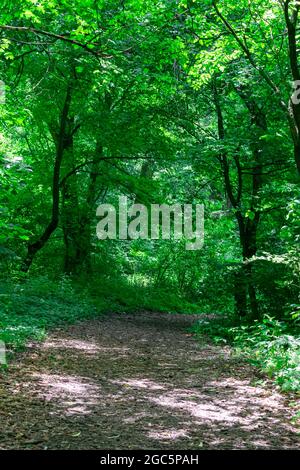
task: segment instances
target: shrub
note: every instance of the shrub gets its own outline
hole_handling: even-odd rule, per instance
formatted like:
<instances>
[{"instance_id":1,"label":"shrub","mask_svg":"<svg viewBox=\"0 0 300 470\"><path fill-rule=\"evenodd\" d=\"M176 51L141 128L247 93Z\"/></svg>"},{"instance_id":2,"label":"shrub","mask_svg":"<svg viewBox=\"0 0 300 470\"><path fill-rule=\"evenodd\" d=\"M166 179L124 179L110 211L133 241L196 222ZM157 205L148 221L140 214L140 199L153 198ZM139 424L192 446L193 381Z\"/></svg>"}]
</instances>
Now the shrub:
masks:
<instances>
[{"instance_id":1,"label":"shrub","mask_svg":"<svg viewBox=\"0 0 300 470\"><path fill-rule=\"evenodd\" d=\"M255 321L253 325L243 325L232 327L232 320L220 318L214 321L200 321L193 327L193 331L199 335L208 334L215 342L227 342L233 345L238 354L246 358L259 367L270 377L275 379L276 383L285 391L300 391L300 341L299 328L295 322L281 322L267 315L260 321Z\"/></svg>"}]
</instances>

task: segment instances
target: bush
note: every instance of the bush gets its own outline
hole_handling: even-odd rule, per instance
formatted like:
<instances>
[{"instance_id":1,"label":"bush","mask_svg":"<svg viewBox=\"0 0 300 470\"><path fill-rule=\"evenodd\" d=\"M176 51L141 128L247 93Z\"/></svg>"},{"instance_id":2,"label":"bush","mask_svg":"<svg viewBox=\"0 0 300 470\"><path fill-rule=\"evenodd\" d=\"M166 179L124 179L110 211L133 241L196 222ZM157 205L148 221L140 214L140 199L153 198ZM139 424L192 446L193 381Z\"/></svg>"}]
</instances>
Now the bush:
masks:
<instances>
[{"instance_id":1,"label":"bush","mask_svg":"<svg viewBox=\"0 0 300 470\"><path fill-rule=\"evenodd\" d=\"M286 322L281 322L267 315L261 320L256 322L252 325L242 325L234 327L229 327L233 320L225 319L219 319L215 321L200 321L193 327L193 331L199 335L208 334L215 342L227 342L233 345L238 354L249 359L252 363L256 365L270 377L275 379L276 383L285 391L289 391L300 392L300 338L299 329L296 323Z\"/></svg>"}]
</instances>

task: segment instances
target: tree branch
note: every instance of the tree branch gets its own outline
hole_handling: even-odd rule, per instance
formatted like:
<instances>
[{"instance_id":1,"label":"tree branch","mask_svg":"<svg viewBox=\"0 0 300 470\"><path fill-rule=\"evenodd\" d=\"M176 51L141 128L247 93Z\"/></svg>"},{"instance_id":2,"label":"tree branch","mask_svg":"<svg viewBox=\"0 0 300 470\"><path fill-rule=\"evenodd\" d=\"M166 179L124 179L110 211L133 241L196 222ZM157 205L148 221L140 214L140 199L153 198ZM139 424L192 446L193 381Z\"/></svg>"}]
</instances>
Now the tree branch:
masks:
<instances>
[{"instance_id":1,"label":"tree branch","mask_svg":"<svg viewBox=\"0 0 300 470\"><path fill-rule=\"evenodd\" d=\"M0 25L0 30L9 31L23 32L27 32L32 33L37 35L41 35L53 38L56 40L60 40L75 45L79 46L87 52L97 57L108 58L112 58L112 55L105 54L99 51L93 49L89 46L95 44L91 43L83 43L81 42L66 36L46 31L31 27L16 26L6 25Z\"/></svg>"}]
</instances>

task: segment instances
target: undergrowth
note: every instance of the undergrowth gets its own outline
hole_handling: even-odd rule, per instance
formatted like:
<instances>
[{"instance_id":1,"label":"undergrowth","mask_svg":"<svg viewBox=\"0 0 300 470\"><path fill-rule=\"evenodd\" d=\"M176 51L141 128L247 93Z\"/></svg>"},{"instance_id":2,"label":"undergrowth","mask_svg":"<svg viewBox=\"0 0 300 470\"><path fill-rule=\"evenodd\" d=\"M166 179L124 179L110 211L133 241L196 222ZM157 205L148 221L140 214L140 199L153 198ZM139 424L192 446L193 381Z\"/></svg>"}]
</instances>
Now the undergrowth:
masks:
<instances>
[{"instance_id":1,"label":"undergrowth","mask_svg":"<svg viewBox=\"0 0 300 470\"><path fill-rule=\"evenodd\" d=\"M188 301L182 296L180 296L169 289L156 287L150 285L146 286L128 282L123 278L116 279L105 279L100 282L94 280L89 283L88 292L97 304L100 299L104 300L105 304L112 310L118 312L137 312L142 310L173 313L187 313L185 314L199 313L200 309L199 305Z\"/></svg>"},{"instance_id":2,"label":"undergrowth","mask_svg":"<svg viewBox=\"0 0 300 470\"><path fill-rule=\"evenodd\" d=\"M68 323L72 323L77 320L90 317L94 315L96 310L86 295L81 295L77 294L70 280L63 278L55 282L46 277L41 277L17 282L2 281L0 284L0 340L4 341L6 345L16 348L23 347L28 339L40 340L44 338L48 328Z\"/></svg>"},{"instance_id":3,"label":"undergrowth","mask_svg":"<svg viewBox=\"0 0 300 470\"><path fill-rule=\"evenodd\" d=\"M262 320L256 321L251 325L247 325L232 326L232 318L222 318L222 317L212 320L201 320L196 323L192 329L198 336L207 335L219 344L226 343L233 345L237 354L248 359L253 364L257 366L271 378L273 378L283 391L290 391L300 393L300 331L298 318L292 321L281 321L266 315Z\"/></svg>"},{"instance_id":4,"label":"undergrowth","mask_svg":"<svg viewBox=\"0 0 300 470\"><path fill-rule=\"evenodd\" d=\"M122 279L92 280L73 283L67 276L57 280L52 280L46 276L41 276L34 278L27 278L15 281L0 280L0 339L10 348L18 349L23 347L28 340L42 340L46 335L48 329L105 314L111 312L121 313L137 312L144 309L151 311L192 313L199 311L199 307L167 291L127 283Z\"/></svg>"}]
</instances>

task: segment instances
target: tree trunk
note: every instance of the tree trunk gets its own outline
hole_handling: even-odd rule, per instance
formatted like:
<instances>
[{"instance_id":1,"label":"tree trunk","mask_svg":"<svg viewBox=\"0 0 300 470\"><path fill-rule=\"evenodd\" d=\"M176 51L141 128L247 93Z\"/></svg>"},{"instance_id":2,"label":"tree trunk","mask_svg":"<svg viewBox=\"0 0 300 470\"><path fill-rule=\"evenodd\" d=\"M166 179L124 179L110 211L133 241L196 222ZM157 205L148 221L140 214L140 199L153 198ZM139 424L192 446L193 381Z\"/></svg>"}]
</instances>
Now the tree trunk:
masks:
<instances>
[{"instance_id":1,"label":"tree trunk","mask_svg":"<svg viewBox=\"0 0 300 470\"><path fill-rule=\"evenodd\" d=\"M91 224L94 213L94 205L96 201L97 185L97 178L99 174L100 160L103 155L103 150L100 141L97 141L93 161L89 175L87 191L84 200L80 200L77 187L75 174L64 182L63 189L63 215L62 219L63 223L64 239L65 246L64 269L65 273L71 275L77 275L82 272L91 272L91 254L92 246L91 241L92 237L91 230ZM70 162L73 158L73 141L70 146Z\"/></svg>"},{"instance_id":2,"label":"tree trunk","mask_svg":"<svg viewBox=\"0 0 300 470\"><path fill-rule=\"evenodd\" d=\"M68 86L63 108L60 119L60 123L59 130L57 134L57 139L55 140L56 150L56 154L53 171L52 192L52 213L50 221L44 231L38 239L34 242L29 243L27 249L27 254L22 264L21 270L26 273L29 269L36 255L45 245L58 226L59 218L60 189L59 185L60 179L61 164L62 164L65 147L66 129L69 111L71 103L71 87Z\"/></svg>"},{"instance_id":3,"label":"tree trunk","mask_svg":"<svg viewBox=\"0 0 300 470\"><path fill-rule=\"evenodd\" d=\"M234 160L237 171L238 187L235 193L233 187L230 174L230 164L226 152L222 152L219 157L224 177L225 188L227 196L232 206L235 210L235 216L238 223L240 243L242 249L243 265L241 269L236 273L234 285L234 292L237 315L244 318L248 312L247 303L248 305L247 296L249 300L252 319L258 318L259 314L259 308L257 300L255 283L253 277L253 272L250 260L257 254L257 232L260 219L259 200L259 194L262 187L262 171L263 145L260 138L267 130L267 122L264 114L255 101L246 91L240 88L236 90L249 110L252 125L254 125L253 148L253 155L255 163L252 169L252 196L248 214L242 213L240 206L243 190L243 184L242 169L240 163L239 156L235 155ZM223 115L216 83L213 86L214 101L217 113L219 140L225 140L225 131Z\"/></svg>"}]
</instances>

